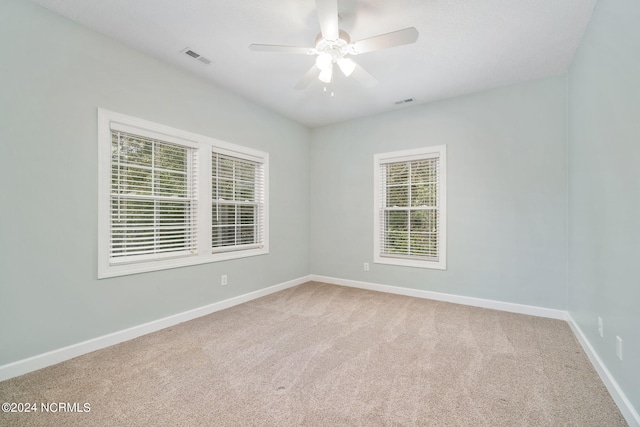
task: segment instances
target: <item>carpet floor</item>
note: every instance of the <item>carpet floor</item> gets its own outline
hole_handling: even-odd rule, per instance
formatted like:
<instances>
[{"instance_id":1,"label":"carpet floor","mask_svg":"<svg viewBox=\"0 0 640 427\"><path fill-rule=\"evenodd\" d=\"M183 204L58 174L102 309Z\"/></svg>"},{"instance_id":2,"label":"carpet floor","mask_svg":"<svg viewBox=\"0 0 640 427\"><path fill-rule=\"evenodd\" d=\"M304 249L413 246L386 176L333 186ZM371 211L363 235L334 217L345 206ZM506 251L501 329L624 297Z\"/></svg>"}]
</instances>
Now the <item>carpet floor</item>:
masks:
<instances>
[{"instance_id":1,"label":"carpet floor","mask_svg":"<svg viewBox=\"0 0 640 427\"><path fill-rule=\"evenodd\" d=\"M1 426L364 426L625 426L625 421L566 322L441 302L310 282L0 383L0 402L36 403L37 413L0 413Z\"/></svg>"}]
</instances>

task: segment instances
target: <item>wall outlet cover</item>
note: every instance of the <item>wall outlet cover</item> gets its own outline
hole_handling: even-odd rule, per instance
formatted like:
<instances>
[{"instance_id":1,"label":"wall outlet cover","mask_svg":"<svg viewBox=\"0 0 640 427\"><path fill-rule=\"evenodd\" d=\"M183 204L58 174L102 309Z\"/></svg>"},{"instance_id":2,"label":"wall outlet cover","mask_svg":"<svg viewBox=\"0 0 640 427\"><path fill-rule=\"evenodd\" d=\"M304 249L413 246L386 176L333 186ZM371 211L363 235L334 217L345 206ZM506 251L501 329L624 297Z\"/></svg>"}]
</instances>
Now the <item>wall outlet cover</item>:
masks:
<instances>
[{"instance_id":1,"label":"wall outlet cover","mask_svg":"<svg viewBox=\"0 0 640 427\"><path fill-rule=\"evenodd\" d=\"M603 321L601 317L598 317L598 332L600 337L603 337Z\"/></svg>"},{"instance_id":2,"label":"wall outlet cover","mask_svg":"<svg viewBox=\"0 0 640 427\"><path fill-rule=\"evenodd\" d=\"M619 359L622 360L623 360L622 344L622 339L618 336L616 336L616 353Z\"/></svg>"}]
</instances>

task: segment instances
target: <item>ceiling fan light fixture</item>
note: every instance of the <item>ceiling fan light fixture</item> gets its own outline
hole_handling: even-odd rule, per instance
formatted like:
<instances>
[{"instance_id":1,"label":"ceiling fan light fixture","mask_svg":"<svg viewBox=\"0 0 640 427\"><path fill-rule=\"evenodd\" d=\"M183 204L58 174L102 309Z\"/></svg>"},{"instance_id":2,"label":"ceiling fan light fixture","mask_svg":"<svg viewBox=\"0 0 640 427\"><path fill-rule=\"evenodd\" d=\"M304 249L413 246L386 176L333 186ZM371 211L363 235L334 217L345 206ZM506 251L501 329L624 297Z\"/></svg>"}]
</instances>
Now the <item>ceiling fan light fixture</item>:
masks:
<instances>
[{"instance_id":1,"label":"ceiling fan light fixture","mask_svg":"<svg viewBox=\"0 0 640 427\"><path fill-rule=\"evenodd\" d=\"M316 59L316 65L319 69L323 71L327 69L332 68L333 59L332 55L328 52L326 52L318 55Z\"/></svg>"},{"instance_id":2,"label":"ceiling fan light fixture","mask_svg":"<svg viewBox=\"0 0 640 427\"><path fill-rule=\"evenodd\" d=\"M340 58L337 62L339 67L343 74L347 77L349 77L353 72L355 70L356 64L352 59L342 57L344 58Z\"/></svg>"},{"instance_id":3,"label":"ceiling fan light fixture","mask_svg":"<svg viewBox=\"0 0 640 427\"><path fill-rule=\"evenodd\" d=\"M327 84L331 82L332 78L333 71L332 66L328 66L330 67L323 69L320 73L318 77L319 80Z\"/></svg>"}]
</instances>

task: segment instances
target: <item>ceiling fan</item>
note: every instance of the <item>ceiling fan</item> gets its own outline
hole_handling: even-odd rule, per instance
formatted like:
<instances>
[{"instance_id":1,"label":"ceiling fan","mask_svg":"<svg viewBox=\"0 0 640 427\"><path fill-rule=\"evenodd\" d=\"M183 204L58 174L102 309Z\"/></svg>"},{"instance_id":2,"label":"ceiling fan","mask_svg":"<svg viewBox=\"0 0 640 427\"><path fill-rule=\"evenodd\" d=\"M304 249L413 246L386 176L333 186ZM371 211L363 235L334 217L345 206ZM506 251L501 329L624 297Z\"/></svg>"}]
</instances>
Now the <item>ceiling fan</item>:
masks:
<instances>
[{"instance_id":1,"label":"ceiling fan","mask_svg":"<svg viewBox=\"0 0 640 427\"><path fill-rule=\"evenodd\" d=\"M300 54L311 55L317 55L315 63L294 88L298 90L306 88L316 77L322 82L327 84L332 81L335 63L345 76L352 76L358 80L366 87L373 87L378 81L370 74L349 57L365 53L416 42L419 34L415 27L411 27L357 41L352 43L348 34L344 31L339 29L339 19L337 7L337 0L315 0L321 31L316 40L315 47L300 47L262 44L250 44L249 49L255 51Z\"/></svg>"}]
</instances>

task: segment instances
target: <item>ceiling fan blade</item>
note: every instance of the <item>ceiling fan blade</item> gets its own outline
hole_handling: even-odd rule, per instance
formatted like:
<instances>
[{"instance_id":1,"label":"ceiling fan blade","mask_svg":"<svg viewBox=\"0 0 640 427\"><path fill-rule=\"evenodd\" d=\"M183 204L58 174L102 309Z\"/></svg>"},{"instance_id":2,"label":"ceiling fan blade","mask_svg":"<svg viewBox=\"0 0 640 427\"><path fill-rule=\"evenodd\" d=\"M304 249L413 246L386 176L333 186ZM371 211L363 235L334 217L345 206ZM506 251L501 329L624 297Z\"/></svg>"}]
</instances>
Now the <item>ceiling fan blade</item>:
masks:
<instances>
[{"instance_id":1,"label":"ceiling fan blade","mask_svg":"<svg viewBox=\"0 0 640 427\"><path fill-rule=\"evenodd\" d=\"M305 89L313 80L317 78L321 70L314 65L311 68L297 84L294 88L294 89L299 90Z\"/></svg>"},{"instance_id":2,"label":"ceiling fan blade","mask_svg":"<svg viewBox=\"0 0 640 427\"><path fill-rule=\"evenodd\" d=\"M330 40L339 40L338 15L337 0L316 0L316 8L323 38Z\"/></svg>"},{"instance_id":3,"label":"ceiling fan blade","mask_svg":"<svg viewBox=\"0 0 640 427\"><path fill-rule=\"evenodd\" d=\"M363 68L359 64L355 63L355 67L351 75L353 77L357 80L367 88L370 88L374 86L378 83L377 79L370 74Z\"/></svg>"},{"instance_id":4,"label":"ceiling fan blade","mask_svg":"<svg viewBox=\"0 0 640 427\"><path fill-rule=\"evenodd\" d=\"M250 50L255 51L269 52L284 53L299 54L312 55L316 53L315 48L298 47L288 46L273 45L261 44L252 44L248 46Z\"/></svg>"},{"instance_id":5,"label":"ceiling fan blade","mask_svg":"<svg viewBox=\"0 0 640 427\"><path fill-rule=\"evenodd\" d=\"M361 40L353 43L353 50L352 54L358 54L385 49L401 45L414 43L418 38L419 34L416 28L412 27L384 34Z\"/></svg>"},{"instance_id":6,"label":"ceiling fan blade","mask_svg":"<svg viewBox=\"0 0 640 427\"><path fill-rule=\"evenodd\" d=\"M343 58L345 57L338 59L337 63L340 69L345 76L348 77L352 74L355 69L356 65L355 61L349 58Z\"/></svg>"}]
</instances>

